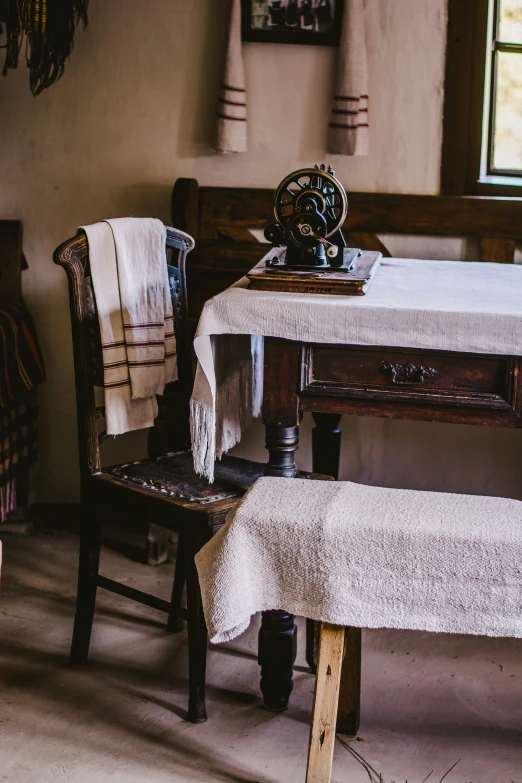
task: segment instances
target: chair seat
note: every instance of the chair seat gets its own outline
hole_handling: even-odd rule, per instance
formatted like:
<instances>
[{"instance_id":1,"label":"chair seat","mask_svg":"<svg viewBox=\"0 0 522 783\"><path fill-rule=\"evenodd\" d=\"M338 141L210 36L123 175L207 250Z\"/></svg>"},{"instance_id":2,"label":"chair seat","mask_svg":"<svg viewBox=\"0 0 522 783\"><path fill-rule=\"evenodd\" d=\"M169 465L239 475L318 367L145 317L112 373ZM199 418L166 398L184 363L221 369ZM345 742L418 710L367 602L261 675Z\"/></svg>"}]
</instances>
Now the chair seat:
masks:
<instances>
[{"instance_id":1,"label":"chair seat","mask_svg":"<svg viewBox=\"0 0 522 783\"><path fill-rule=\"evenodd\" d=\"M188 450L169 454L156 458L150 458L130 463L126 463L103 469L103 474L108 474L121 480L164 495L201 505L223 500L241 498L254 482L264 474L265 464L239 458L226 456L220 461L216 463L214 484L210 484L206 478L197 475L194 470L192 452Z\"/></svg>"}]
</instances>

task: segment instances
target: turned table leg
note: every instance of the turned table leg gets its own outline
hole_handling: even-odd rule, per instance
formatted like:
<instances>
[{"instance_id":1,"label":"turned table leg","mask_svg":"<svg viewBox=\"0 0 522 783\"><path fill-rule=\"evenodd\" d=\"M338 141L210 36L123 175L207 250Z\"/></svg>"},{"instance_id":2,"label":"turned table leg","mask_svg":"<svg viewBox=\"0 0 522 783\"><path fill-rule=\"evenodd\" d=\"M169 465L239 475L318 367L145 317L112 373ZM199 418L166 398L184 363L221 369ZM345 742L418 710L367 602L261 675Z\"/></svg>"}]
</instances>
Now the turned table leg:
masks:
<instances>
[{"instance_id":1,"label":"turned table leg","mask_svg":"<svg viewBox=\"0 0 522 783\"><path fill-rule=\"evenodd\" d=\"M269 453L269 458L264 475L290 478L295 477L298 471L294 460L299 438L299 418L297 394L297 381L299 368L300 348L298 344L273 338L265 339L264 408L263 415L266 431L266 447ZM261 690L263 694L265 707L270 710L281 711L286 709L293 686L293 665L296 657L297 633L293 615L281 610L263 611L258 643L258 662L261 667Z\"/></svg>"},{"instance_id":2,"label":"turned table leg","mask_svg":"<svg viewBox=\"0 0 522 783\"><path fill-rule=\"evenodd\" d=\"M281 711L287 708L293 685L293 667L297 650L297 630L293 615L285 611L273 610L263 612L258 644L258 662L261 667L261 690L263 694L265 707L273 711ZM293 457L298 444L298 426L286 427L266 426L266 445L270 455L270 459L265 470L265 475L273 475L281 477L293 477L298 473Z\"/></svg>"},{"instance_id":3,"label":"turned table leg","mask_svg":"<svg viewBox=\"0 0 522 783\"><path fill-rule=\"evenodd\" d=\"M290 695L293 688L293 665L295 660L297 648L297 628L294 622L294 616L284 611L275 610L263 612L262 621L258 642L258 661L261 667L261 678L260 685L264 700L264 704L267 709L273 711L282 711L287 709Z\"/></svg>"}]
</instances>

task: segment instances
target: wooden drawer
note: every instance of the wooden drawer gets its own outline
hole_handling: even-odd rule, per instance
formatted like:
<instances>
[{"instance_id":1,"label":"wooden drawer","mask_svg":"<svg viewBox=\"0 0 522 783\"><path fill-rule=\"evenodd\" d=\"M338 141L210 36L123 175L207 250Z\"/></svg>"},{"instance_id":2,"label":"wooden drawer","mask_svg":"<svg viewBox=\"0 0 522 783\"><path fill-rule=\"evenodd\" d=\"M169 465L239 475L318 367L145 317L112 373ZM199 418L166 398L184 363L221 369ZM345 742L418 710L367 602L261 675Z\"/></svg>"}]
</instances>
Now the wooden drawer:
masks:
<instances>
[{"instance_id":1,"label":"wooden drawer","mask_svg":"<svg viewBox=\"0 0 522 783\"><path fill-rule=\"evenodd\" d=\"M515 404L518 360L512 357L389 348L337 346L315 344L303 346L302 371L300 394L326 396L331 395L363 399L394 400L503 409L512 409Z\"/></svg>"}]
</instances>

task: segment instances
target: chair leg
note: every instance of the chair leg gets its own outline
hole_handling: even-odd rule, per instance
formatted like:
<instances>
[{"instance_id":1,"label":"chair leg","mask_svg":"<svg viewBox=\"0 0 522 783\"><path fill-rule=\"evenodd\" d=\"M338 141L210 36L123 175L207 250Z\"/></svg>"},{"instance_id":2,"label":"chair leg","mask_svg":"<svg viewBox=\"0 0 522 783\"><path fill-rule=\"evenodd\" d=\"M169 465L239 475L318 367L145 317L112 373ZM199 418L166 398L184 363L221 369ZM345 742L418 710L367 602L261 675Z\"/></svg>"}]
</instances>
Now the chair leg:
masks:
<instances>
[{"instance_id":1,"label":"chair leg","mask_svg":"<svg viewBox=\"0 0 522 783\"><path fill-rule=\"evenodd\" d=\"M206 663L208 635L203 610L200 589L194 557L205 541L186 541L184 546L188 620L189 688L189 703L187 719L193 723L199 723L207 720L205 697Z\"/></svg>"},{"instance_id":2,"label":"chair leg","mask_svg":"<svg viewBox=\"0 0 522 783\"><path fill-rule=\"evenodd\" d=\"M319 652L311 727L306 778L306 783L330 783L334 748L340 681L344 649L345 627L321 623Z\"/></svg>"},{"instance_id":3,"label":"chair leg","mask_svg":"<svg viewBox=\"0 0 522 783\"><path fill-rule=\"evenodd\" d=\"M178 533L178 540L175 567L174 579L171 598L171 610L168 615L167 630L172 633L182 632L183 628L183 621L178 614L181 605L185 583L185 557L184 552L185 542L183 533Z\"/></svg>"},{"instance_id":4,"label":"chair leg","mask_svg":"<svg viewBox=\"0 0 522 783\"><path fill-rule=\"evenodd\" d=\"M80 538L80 546L76 609L70 655L71 662L77 664L83 664L87 662L95 605L100 554L101 538L101 525L94 514L85 511L82 516Z\"/></svg>"}]
</instances>

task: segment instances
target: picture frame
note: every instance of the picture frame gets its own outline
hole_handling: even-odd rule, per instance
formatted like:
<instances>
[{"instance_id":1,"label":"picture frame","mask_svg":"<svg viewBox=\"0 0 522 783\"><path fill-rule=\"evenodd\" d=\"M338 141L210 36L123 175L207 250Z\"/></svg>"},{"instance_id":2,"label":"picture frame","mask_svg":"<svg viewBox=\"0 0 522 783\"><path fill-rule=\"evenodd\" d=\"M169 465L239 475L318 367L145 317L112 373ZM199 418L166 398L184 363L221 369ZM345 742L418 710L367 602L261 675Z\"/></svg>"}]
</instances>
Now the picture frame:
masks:
<instances>
[{"instance_id":1,"label":"picture frame","mask_svg":"<svg viewBox=\"0 0 522 783\"><path fill-rule=\"evenodd\" d=\"M344 4L344 0L242 0L242 41L249 42L334 46L339 45Z\"/></svg>"}]
</instances>

